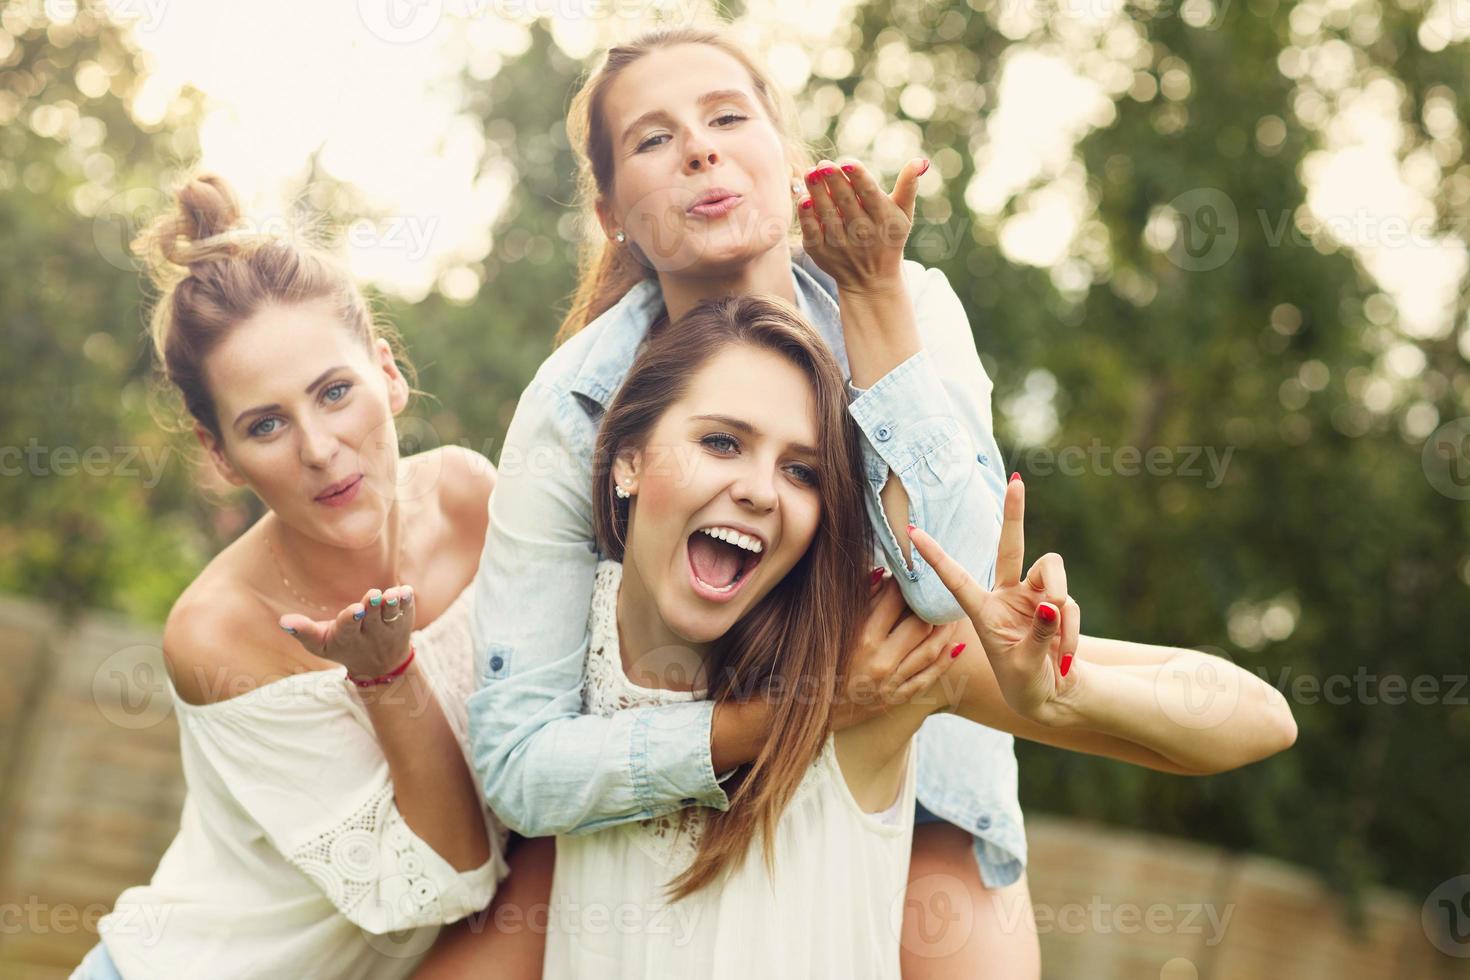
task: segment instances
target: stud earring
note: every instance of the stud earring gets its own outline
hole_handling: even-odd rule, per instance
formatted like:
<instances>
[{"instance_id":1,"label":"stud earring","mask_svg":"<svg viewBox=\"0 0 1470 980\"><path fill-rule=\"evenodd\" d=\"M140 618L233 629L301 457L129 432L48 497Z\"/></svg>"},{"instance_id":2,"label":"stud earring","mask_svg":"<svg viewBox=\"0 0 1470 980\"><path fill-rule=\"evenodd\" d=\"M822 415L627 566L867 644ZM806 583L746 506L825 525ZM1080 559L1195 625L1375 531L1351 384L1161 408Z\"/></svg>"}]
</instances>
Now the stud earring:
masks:
<instances>
[{"instance_id":1,"label":"stud earring","mask_svg":"<svg viewBox=\"0 0 1470 980\"><path fill-rule=\"evenodd\" d=\"M626 235L624 231L618 230L613 237L618 244L623 244L626 240Z\"/></svg>"},{"instance_id":2,"label":"stud earring","mask_svg":"<svg viewBox=\"0 0 1470 980\"><path fill-rule=\"evenodd\" d=\"M794 195L800 195L804 193L805 189L803 182L798 177L793 177L791 184L791 190Z\"/></svg>"},{"instance_id":3,"label":"stud earring","mask_svg":"<svg viewBox=\"0 0 1470 980\"><path fill-rule=\"evenodd\" d=\"M615 485L615 494L620 499L626 500L630 498L631 494L626 488L619 484L620 485Z\"/></svg>"}]
</instances>

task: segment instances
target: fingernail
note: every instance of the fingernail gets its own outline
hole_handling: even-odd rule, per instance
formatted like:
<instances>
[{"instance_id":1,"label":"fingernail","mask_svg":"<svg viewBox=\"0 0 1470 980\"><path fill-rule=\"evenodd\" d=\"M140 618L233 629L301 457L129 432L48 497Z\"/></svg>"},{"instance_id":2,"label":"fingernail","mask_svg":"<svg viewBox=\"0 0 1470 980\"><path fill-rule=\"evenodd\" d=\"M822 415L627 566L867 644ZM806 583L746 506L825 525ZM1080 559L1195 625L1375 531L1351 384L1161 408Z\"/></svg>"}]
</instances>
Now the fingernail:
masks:
<instances>
[{"instance_id":1,"label":"fingernail","mask_svg":"<svg viewBox=\"0 0 1470 980\"><path fill-rule=\"evenodd\" d=\"M870 585L877 584L883 577L883 567L875 567L870 574Z\"/></svg>"},{"instance_id":2,"label":"fingernail","mask_svg":"<svg viewBox=\"0 0 1470 980\"><path fill-rule=\"evenodd\" d=\"M966 643L960 643L954 647L951 653L951 659L958 657L961 652L966 648Z\"/></svg>"},{"instance_id":3,"label":"fingernail","mask_svg":"<svg viewBox=\"0 0 1470 980\"><path fill-rule=\"evenodd\" d=\"M918 176L922 176L925 172L926 173L930 166L930 162L926 157L923 161L923 165L921 169L918 174Z\"/></svg>"},{"instance_id":4,"label":"fingernail","mask_svg":"<svg viewBox=\"0 0 1470 980\"><path fill-rule=\"evenodd\" d=\"M354 613L353 618L359 621L364 618L366 614L366 610L364 609L358 611Z\"/></svg>"},{"instance_id":5,"label":"fingernail","mask_svg":"<svg viewBox=\"0 0 1470 980\"><path fill-rule=\"evenodd\" d=\"M371 606L376 607L380 605L382 600L382 596L375 596L369 599L369 603Z\"/></svg>"},{"instance_id":6,"label":"fingernail","mask_svg":"<svg viewBox=\"0 0 1470 980\"><path fill-rule=\"evenodd\" d=\"M822 173L819 167L807 173L805 178L808 183L812 183L816 181Z\"/></svg>"},{"instance_id":7,"label":"fingernail","mask_svg":"<svg viewBox=\"0 0 1470 980\"><path fill-rule=\"evenodd\" d=\"M398 599L396 596L387 600L387 605L394 606L398 604Z\"/></svg>"},{"instance_id":8,"label":"fingernail","mask_svg":"<svg viewBox=\"0 0 1470 980\"><path fill-rule=\"evenodd\" d=\"M295 629L284 625L280 625L282 629L290 634L294 635L298 632Z\"/></svg>"},{"instance_id":9,"label":"fingernail","mask_svg":"<svg viewBox=\"0 0 1470 980\"><path fill-rule=\"evenodd\" d=\"M1073 658L1073 654L1066 654L1061 658L1059 670L1062 677L1066 677L1072 663Z\"/></svg>"},{"instance_id":10,"label":"fingernail","mask_svg":"<svg viewBox=\"0 0 1470 980\"><path fill-rule=\"evenodd\" d=\"M1039 605L1037 612L1038 617L1044 622L1049 624L1057 621L1058 613L1055 607L1049 603L1044 602Z\"/></svg>"},{"instance_id":11,"label":"fingernail","mask_svg":"<svg viewBox=\"0 0 1470 980\"><path fill-rule=\"evenodd\" d=\"M411 589L405 589L402 599L405 605L413 599L413 593Z\"/></svg>"},{"instance_id":12,"label":"fingernail","mask_svg":"<svg viewBox=\"0 0 1470 980\"><path fill-rule=\"evenodd\" d=\"M809 197L801 201L800 205L799 205L801 209L809 209L813 207L813 200Z\"/></svg>"},{"instance_id":13,"label":"fingernail","mask_svg":"<svg viewBox=\"0 0 1470 980\"><path fill-rule=\"evenodd\" d=\"M1016 482L1021 480L1020 472L1013 472L1010 477L1010 482Z\"/></svg>"},{"instance_id":14,"label":"fingernail","mask_svg":"<svg viewBox=\"0 0 1470 980\"><path fill-rule=\"evenodd\" d=\"M841 170L845 173L850 174L856 170L855 165L851 164L846 164L841 166Z\"/></svg>"},{"instance_id":15,"label":"fingernail","mask_svg":"<svg viewBox=\"0 0 1470 980\"><path fill-rule=\"evenodd\" d=\"M919 529L914 524L910 523L906 525L909 532L912 532Z\"/></svg>"},{"instance_id":16,"label":"fingernail","mask_svg":"<svg viewBox=\"0 0 1470 980\"><path fill-rule=\"evenodd\" d=\"M825 179L836 172L834 168L829 166L823 166L816 171L818 178Z\"/></svg>"}]
</instances>

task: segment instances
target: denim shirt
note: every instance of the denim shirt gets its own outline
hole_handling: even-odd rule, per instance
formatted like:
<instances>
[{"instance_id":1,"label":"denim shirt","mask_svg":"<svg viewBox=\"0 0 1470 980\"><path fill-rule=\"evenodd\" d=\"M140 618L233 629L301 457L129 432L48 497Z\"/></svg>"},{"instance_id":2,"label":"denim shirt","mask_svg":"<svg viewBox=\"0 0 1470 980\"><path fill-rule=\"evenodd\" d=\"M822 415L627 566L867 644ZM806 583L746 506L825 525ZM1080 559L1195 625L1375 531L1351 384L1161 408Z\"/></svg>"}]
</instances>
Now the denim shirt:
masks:
<instances>
[{"instance_id":1,"label":"denim shirt","mask_svg":"<svg viewBox=\"0 0 1470 980\"><path fill-rule=\"evenodd\" d=\"M581 714L581 694L592 589L598 557L592 530L593 451L598 425L663 304L657 280L646 280L551 354L521 397L502 450L482 557L473 586L472 627L478 688L468 701L472 760L490 805L507 825L526 836L586 833L696 805L726 809L730 803L711 764L711 700L622 711L609 718ZM963 307L942 272L905 260L904 275L924 348L865 390L849 385L850 414L863 433L867 510L877 534L878 562L892 569L909 608L931 624L962 617L960 605L915 550L908 568L882 506L880 491L893 473L906 489L911 522L931 533L979 581L992 584L1006 478L992 430L991 381L983 370ZM1012 883L1023 872L1026 852L1012 736L951 715L927 718L918 732L918 797L928 811L973 833L982 877L992 887ZM851 378L833 281L798 250L791 269L799 308L833 349L846 377Z\"/></svg>"}]
</instances>

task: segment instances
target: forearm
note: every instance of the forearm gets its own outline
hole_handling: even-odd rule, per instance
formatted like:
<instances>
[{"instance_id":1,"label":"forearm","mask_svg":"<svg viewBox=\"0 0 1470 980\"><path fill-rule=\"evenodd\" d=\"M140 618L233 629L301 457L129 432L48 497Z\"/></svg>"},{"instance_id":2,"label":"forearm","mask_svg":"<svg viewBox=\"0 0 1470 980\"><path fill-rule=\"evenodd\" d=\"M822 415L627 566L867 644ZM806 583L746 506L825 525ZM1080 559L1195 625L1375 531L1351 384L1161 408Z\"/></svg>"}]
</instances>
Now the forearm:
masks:
<instances>
[{"instance_id":1,"label":"forearm","mask_svg":"<svg viewBox=\"0 0 1470 980\"><path fill-rule=\"evenodd\" d=\"M491 854L480 800L462 752L430 684L415 659L403 674L386 685L360 689L360 698L373 725L388 765L399 812L412 831L459 872L482 867Z\"/></svg>"},{"instance_id":2,"label":"forearm","mask_svg":"<svg viewBox=\"0 0 1470 980\"><path fill-rule=\"evenodd\" d=\"M769 728L771 714L768 702L762 698L726 701L716 705L711 728L711 759L713 771L720 773L754 761L764 746Z\"/></svg>"},{"instance_id":3,"label":"forearm","mask_svg":"<svg viewBox=\"0 0 1470 980\"><path fill-rule=\"evenodd\" d=\"M862 290L839 289L838 301L852 382L858 388L868 388L922 349L915 313L901 273L889 281L875 284Z\"/></svg>"},{"instance_id":4,"label":"forearm","mask_svg":"<svg viewBox=\"0 0 1470 980\"><path fill-rule=\"evenodd\" d=\"M1285 699L1272 686L1221 658L1187 649L1159 648L1145 652L1130 644L1132 656L1163 659L1150 663L1101 663L1089 661L1082 651L1071 668L1079 673L1061 712L1061 726L1086 729L1122 738L1155 752L1186 769L1201 773L1222 772L1255 762L1288 748L1296 739L1296 727Z\"/></svg>"}]
</instances>

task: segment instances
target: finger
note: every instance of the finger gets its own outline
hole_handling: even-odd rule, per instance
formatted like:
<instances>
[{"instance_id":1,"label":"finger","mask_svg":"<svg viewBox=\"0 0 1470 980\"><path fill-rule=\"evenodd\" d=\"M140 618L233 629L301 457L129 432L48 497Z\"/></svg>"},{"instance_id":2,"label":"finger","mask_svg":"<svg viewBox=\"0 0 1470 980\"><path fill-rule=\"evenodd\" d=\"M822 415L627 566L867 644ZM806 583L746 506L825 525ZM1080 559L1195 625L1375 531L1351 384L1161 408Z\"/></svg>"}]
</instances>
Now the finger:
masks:
<instances>
[{"instance_id":1,"label":"finger","mask_svg":"<svg viewBox=\"0 0 1470 980\"><path fill-rule=\"evenodd\" d=\"M809 253L822 244L822 232L821 225L814 208L814 202L811 196L805 194L798 203L797 208L798 223L802 233L803 243L803 248Z\"/></svg>"},{"instance_id":2,"label":"finger","mask_svg":"<svg viewBox=\"0 0 1470 980\"><path fill-rule=\"evenodd\" d=\"M938 645L938 654L931 663L903 684L897 693L898 699L903 702L910 701L932 687L954 664L960 653L964 651L966 643L952 644L953 631Z\"/></svg>"},{"instance_id":3,"label":"finger","mask_svg":"<svg viewBox=\"0 0 1470 980\"><path fill-rule=\"evenodd\" d=\"M922 643L937 628L910 611L905 606L903 615L884 642L894 648L899 653L894 659L895 664L899 662Z\"/></svg>"},{"instance_id":4,"label":"finger","mask_svg":"<svg viewBox=\"0 0 1470 980\"><path fill-rule=\"evenodd\" d=\"M1081 611L1079 606L1069 595L1062 611L1062 632L1059 653L1059 669L1064 678L1067 674L1079 645Z\"/></svg>"},{"instance_id":5,"label":"finger","mask_svg":"<svg viewBox=\"0 0 1470 980\"><path fill-rule=\"evenodd\" d=\"M330 623L315 621L306 616L298 614L285 614L278 620L278 624L286 632L291 635L309 652L319 656L324 651Z\"/></svg>"},{"instance_id":6,"label":"finger","mask_svg":"<svg viewBox=\"0 0 1470 980\"><path fill-rule=\"evenodd\" d=\"M947 589L955 596L970 618L978 618L981 604L987 593L960 564L948 555L933 537L913 525L909 525L908 532L911 540L922 557L934 570Z\"/></svg>"},{"instance_id":7,"label":"finger","mask_svg":"<svg viewBox=\"0 0 1470 980\"><path fill-rule=\"evenodd\" d=\"M853 193L865 212L876 219L892 203L891 199L878 183L872 173L860 161L852 160L842 164L841 169L846 176Z\"/></svg>"},{"instance_id":8,"label":"finger","mask_svg":"<svg viewBox=\"0 0 1470 980\"><path fill-rule=\"evenodd\" d=\"M921 642L914 646L894 670L893 677L895 688L901 687L929 668L940 659L950 660L945 651L949 649L956 630L956 623L951 623L933 628Z\"/></svg>"},{"instance_id":9,"label":"finger","mask_svg":"<svg viewBox=\"0 0 1470 980\"><path fill-rule=\"evenodd\" d=\"M918 178L929 170L929 162L925 157L909 161L899 173L891 199L912 220L916 204Z\"/></svg>"},{"instance_id":10,"label":"finger","mask_svg":"<svg viewBox=\"0 0 1470 980\"><path fill-rule=\"evenodd\" d=\"M847 175L846 166L840 167L835 166L825 179L825 185L839 213L849 230L853 227L854 223L865 216L865 208L854 192Z\"/></svg>"},{"instance_id":11,"label":"finger","mask_svg":"<svg viewBox=\"0 0 1470 980\"><path fill-rule=\"evenodd\" d=\"M880 641L890 635L900 620L908 611L907 604L903 598L901 590L894 578L886 576L880 590L869 617L869 624L874 630L873 636Z\"/></svg>"},{"instance_id":12,"label":"finger","mask_svg":"<svg viewBox=\"0 0 1470 980\"><path fill-rule=\"evenodd\" d=\"M1027 583L1033 590L1042 593L1041 597L1050 602L1059 610L1064 605L1068 595L1066 573L1062 557L1054 552L1050 552L1037 559L1027 576Z\"/></svg>"},{"instance_id":13,"label":"finger","mask_svg":"<svg viewBox=\"0 0 1470 980\"><path fill-rule=\"evenodd\" d=\"M827 178L837 171L831 162L825 160L807 174L807 185L813 201L813 209L821 226L821 241L828 245L839 246L844 242L842 231L842 221L827 184Z\"/></svg>"},{"instance_id":14,"label":"finger","mask_svg":"<svg viewBox=\"0 0 1470 980\"><path fill-rule=\"evenodd\" d=\"M402 593L400 587L391 587L382 594L382 604L379 608L380 619L390 626L403 613L400 606Z\"/></svg>"},{"instance_id":15,"label":"finger","mask_svg":"<svg viewBox=\"0 0 1470 980\"><path fill-rule=\"evenodd\" d=\"M1003 518L997 557L995 584L997 589L1005 588L1018 583L1022 573L1024 550L1024 510L1025 498L1024 483L1017 472L1013 474L1006 488L1003 505Z\"/></svg>"}]
</instances>

